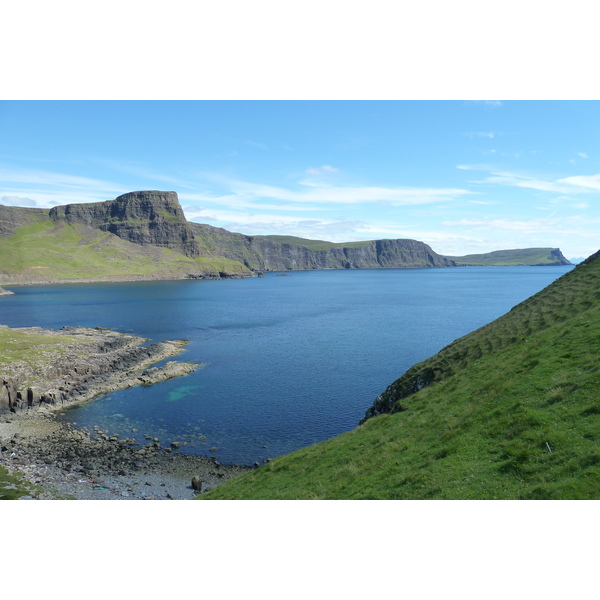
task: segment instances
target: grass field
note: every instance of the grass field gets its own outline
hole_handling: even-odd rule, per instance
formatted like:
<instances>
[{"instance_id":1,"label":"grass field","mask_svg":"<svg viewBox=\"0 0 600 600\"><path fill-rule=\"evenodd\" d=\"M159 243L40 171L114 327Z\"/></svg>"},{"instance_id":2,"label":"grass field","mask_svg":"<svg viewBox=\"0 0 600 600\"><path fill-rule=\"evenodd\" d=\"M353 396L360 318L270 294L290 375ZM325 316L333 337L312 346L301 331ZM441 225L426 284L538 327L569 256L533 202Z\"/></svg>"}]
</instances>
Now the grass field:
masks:
<instances>
[{"instance_id":1,"label":"grass field","mask_svg":"<svg viewBox=\"0 0 600 600\"><path fill-rule=\"evenodd\" d=\"M439 353L415 366L383 392L378 401L380 410L390 411L368 419L355 429L330 440L293 452L200 496L207 499L600 499L600 364L596 355L600 338L600 261L598 253L499 319L448 345Z\"/></svg>"},{"instance_id":2,"label":"grass field","mask_svg":"<svg viewBox=\"0 0 600 600\"><path fill-rule=\"evenodd\" d=\"M61 354L69 344L86 342L79 336L54 336L20 331L0 325L0 364L4 369L11 363L21 361L34 365L40 360L51 361L53 356Z\"/></svg>"}]
</instances>

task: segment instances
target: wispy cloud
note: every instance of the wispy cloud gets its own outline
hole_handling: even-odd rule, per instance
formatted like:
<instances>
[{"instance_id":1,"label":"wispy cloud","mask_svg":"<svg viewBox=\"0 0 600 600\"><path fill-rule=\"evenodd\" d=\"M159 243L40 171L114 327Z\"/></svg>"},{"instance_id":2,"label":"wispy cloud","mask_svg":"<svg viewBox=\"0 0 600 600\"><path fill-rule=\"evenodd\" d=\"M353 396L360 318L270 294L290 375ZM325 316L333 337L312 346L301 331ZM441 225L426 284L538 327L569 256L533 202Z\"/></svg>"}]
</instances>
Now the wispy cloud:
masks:
<instances>
[{"instance_id":1,"label":"wispy cloud","mask_svg":"<svg viewBox=\"0 0 600 600\"><path fill-rule=\"evenodd\" d=\"M0 204L7 206L35 207L39 206L36 201L30 198L18 196L2 196L0 199Z\"/></svg>"},{"instance_id":2,"label":"wispy cloud","mask_svg":"<svg viewBox=\"0 0 600 600\"><path fill-rule=\"evenodd\" d=\"M298 191L286 188L264 184L257 184L238 180L228 182L229 188L233 194L246 198L267 198L298 203L305 203L321 206L331 204L355 204L380 202L395 205L414 205L438 202L448 202L473 193L465 189L451 188L414 188L404 187L390 188L367 186L358 187L352 186L306 185L310 189Z\"/></svg>"},{"instance_id":3,"label":"wispy cloud","mask_svg":"<svg viewBox=\"0 0 600 600\"><path fill-rule=\"evenodd\" d=\"M495 184L514 187L533 189L540 191L550 192L564 194L570 194L583 193L591 191L600 191L600 174L590 175L592 176L580 175L554 179L545 179L529 175L505 171L496 170L489 165L481 164L461 164L456 167L461 170L484 171L488 171L489 175L483 179L472 181L472 183L485 184Z\"/></svg>"},{"instance_id":4,"label":"wispy cloud","mask_svg":"<svg viewBox=\"0 0 600 600\"><path fill-rule=\"evenodd\" d=\"M465 136L471 139L480 138L485 138L492 139L498 135L500 135L492 131L480 131L478 132L468 132L464 133Z\"/></svg>"},{"instance_id":5,"label":"wispy cloud","mask_svg":"<svg viewBox=\"0 0 600 600\"><path fill-rule=\"evenodd\" d=\"M569 186L574 186L579 188L583 188L587 190L593 190L597 191L600 190L600 174L589 176L573 176L556 180L560 183L565 184Z\"/></svg>"},{"instance_id":6,"label":"wispy cloud","mask_svg":"<svg viewBox=\"0 0 600 600\"><path fill-rule=\"evenodd\" d=\"M257 235L268 235L272 234L291 235L316 239L334 240L340 235L353 236L358 232L363 231L369 226L366 222L358 220L338 219L305 219L292 215L268 214L260 214L202 208L185 207L185 213L187 218L196 222L218 222L222 226L231 231L242 231L248 234Z\"/></svg>"},{"instance_id":7,"label":"wispy cloud","mask_svg":"<svg viewBox=\"0 0 600 600\"><path fill-rule=\"evenodd\" d=\"M585 219L581 216L577 215L569 217L556 217L552 215L547 217L525 220L506 218L467 218L454 221L445 221L441 224L450 227L457 227L475 230L499 230L519 232L529 234L536 234L541 232L563 234L586 235L583 225L593 225L594 231L596 223L600 223L600 219ZM589 234L597 237L597 232L589 230Z\"/></svg>"},{"instance_id":8,"label":"wispy cloud","mask_svg":"<svg viewBox=\"0 0 600 600\"><path fill-rule=\"evenodd\" d=\"M476 104L484 106L485 108L492 109L500 108L503 104L503 102L498 100L471 100L465 102L468 104Z\"/></svg>"},{"instance_id":9,"label":"wispy cloud","mask_svg":"<svg viewBox=\"0 0 600 600\"><path fill-rule=\"evenodd\" d=\"M233 194L226 194L218 195L207 193L189 193L185 192L178 195L183 209L196 210L200 204L206 206L210 205L230 208L236 210L262 211L267 210L277 211L312 212L316 210L314 206L310 205L304 205L287 201L262 201L261 199L251 195ZM320 207L319 211L326 211L333 210L333 207Z\"/></svg>"},{"instance_id":10,"label":"wispy cloud","mask_svg":"<svg viewBox=\"0 0 600 600\"><path fill-rule=\"evenodd\" d=\"M463 170L486 171L493 171L494 167L488 164L477 163L475 164L460 164L455 167L458 169Z\"/></svg>"},{"instance_id":11,"label":"wispy cloud","mask_svg":"<svg viewBox=\"0 0 600 600\"><path fill-rule=\"evenodd\" d=\"M45 207L51 207L59 204L95 202L110 199L128 191L121 186L113 182L63 173L34 170L0 168L0 194L12 197L16 199L24 198L28 204L17 204L19 205L30 206Z\"/></svg>"},{"instance_id":12,"label":"wispy cloud","mask_svg":"<svg viewBox=\"0 0 600 600\"><path fill-rule=\"evenodd\" d=\"M23 183L33 184L47 186L59 186L65 188L89 189L100 188L111 188L118 189L119 185L112 183L96 179L55 172L28 170L20 170L0 168L0 182Z\"/></svg>"},{"instance_id":13,"label":"wispy cloud","mask_svg":"<svg viewBox=\"0 0 600 600\"><path fill-rule=\"evenodd\" d=\"M315 175L320 176L318 175L334 174L339 172L339 169L329 165L325 165L315 168L307 168L306 173L310 175Z\"/></svg>"},{"instance_id":14,"label":"wispy cloud","mask_svg":"<svg viewBox=\"0 0 600 600\"><path fill-rule=\"evenodd\" d=\"M197 189L197 184L189 180L165 174L136 163L129 161L118 161L102 158L89 159L93 162L127 174L142 182L147 181L156 181L167 184L176 188Z\"/></svg>"},{"instance_id":15,"label":"wispy cloud","mask_svg":"<svg viewBox=\"0 0 600 600\"><path fill-rule=\"evenodd\" d=\"M257 148L263 150L268 150L268 146L262 143L257 142L250 140L244 140L243 143L252 147Z\"/></svg>"}]
</instances>

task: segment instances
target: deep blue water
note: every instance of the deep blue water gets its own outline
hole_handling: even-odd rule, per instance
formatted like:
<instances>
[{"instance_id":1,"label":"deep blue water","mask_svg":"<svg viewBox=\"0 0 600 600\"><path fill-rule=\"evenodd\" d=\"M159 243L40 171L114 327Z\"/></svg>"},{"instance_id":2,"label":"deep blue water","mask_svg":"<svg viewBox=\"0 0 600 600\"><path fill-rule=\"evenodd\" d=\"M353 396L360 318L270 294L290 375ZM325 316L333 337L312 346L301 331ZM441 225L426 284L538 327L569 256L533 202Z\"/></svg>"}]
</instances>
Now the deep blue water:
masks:
<instances>
[{"instance_id":1,"label":"deep blue water","mask_svg":"<svg viewBox=\"0 0 600 600\"><path fill-rule=\"evenodd\" d=\"M13 327L37 325L52 328L67 326L106 327L159 341L167 339L187 339L191 342L179 359L206 365L192 374L148 387L139 387L113 393L65 412L64 419L89 428L95 425L132 438L131 428L137 428L140 443L144 433L158 438L165 447L172 441L189 442L181 451L217 456L220 461L252 464L327 439L355 427L376 396L414 364L432 355L450 342L504 314L521 301L540 290L573 267L472 267L466 268L294 272L291 276L215 281L183 281L20 287L9 288L16 294L0 298L0 323Z\"/></svg>"}]
</instances>

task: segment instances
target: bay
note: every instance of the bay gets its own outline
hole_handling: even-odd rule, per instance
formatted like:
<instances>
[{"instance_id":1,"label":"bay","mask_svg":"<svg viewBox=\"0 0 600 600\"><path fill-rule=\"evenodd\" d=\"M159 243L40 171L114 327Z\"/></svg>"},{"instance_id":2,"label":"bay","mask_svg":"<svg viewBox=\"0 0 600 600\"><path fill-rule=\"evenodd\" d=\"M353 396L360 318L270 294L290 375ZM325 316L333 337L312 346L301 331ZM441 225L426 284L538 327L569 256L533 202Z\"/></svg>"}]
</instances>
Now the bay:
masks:
<instances>
[{"instance_id":1,"label":"bay","mask_svg":"<svg viewBox=\"0 0 600 600\"><path fill-rule=\"evenodd\" d=\"M245 464L260 462L354 429L375 397L410 367L441 350L446 344L497 318L574 267L546 266L292 272L291 276L214 281L175 281L60 285L10 288L16 293L0 300L0 323L13 327L32 326L59 328L66 326L105 327L158 341L183 338L191 341L179 359L204 365L191 375L147 387L139 387L108 394L82 406L66 410L61 418L80 427L99 427L129 438L137 428L138 441L144 443L143 434L158 438L163 446L178 440L182 452L215 456L222 462Z\"/></svg>"}]
</instances>

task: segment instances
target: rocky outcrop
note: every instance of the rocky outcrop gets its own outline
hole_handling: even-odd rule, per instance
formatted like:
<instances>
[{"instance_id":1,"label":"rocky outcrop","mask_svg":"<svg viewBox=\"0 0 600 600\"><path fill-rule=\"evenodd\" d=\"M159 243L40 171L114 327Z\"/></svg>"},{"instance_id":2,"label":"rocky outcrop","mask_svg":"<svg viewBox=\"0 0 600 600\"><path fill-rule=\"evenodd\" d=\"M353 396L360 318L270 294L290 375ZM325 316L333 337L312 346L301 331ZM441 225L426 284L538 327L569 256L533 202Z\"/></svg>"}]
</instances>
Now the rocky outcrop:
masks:
<instances>
[{"instance_id":1,"label":"rocky outcrop","mask_svg":"<svg viewBox=\"0 0 600 600\"><path fill-rule=\"evenodd\" d=\"M200 251L192 230L184 215L175 192L149 191L138 191L122 195L114 200L96 203L72 204L54 207L49 212L50 218L57 223L63 222L88 226L101 231L106 231L133 243L141 245L150 245L172 249L191 257L200 256Z\"/></svg>"},{"instance_id":2,"label":"rocky outcrop","mask_svg":"<svg viewBox=\"0 0 600 600\"><path fill-rule=\"evenodd\" d=\"M569 265L573 263L565 257L564 256L559 248L556 248L551 250L549 258L553 260L552 264L557 265Z\"/></svg>"},{"instance_id":3,"label":"rocky outcrop","mask_svg":"<svg viewBox=\"0 0 600 600\"><path fill-rule=\"evenodd\" d=\"M5 289L0 287L0 296L14 295L14 292L6 290Z\"/></svg>"},{"instance_id":4,"label":"rocky outcrop","mask_svg":"<svg viewBox=\"0 0 600 600\"><path fill-rule=\"evenodd\" d=\"M202 224L190 223L196 237L201 243L205 252L214 253L239 262L254 271L271 271L337 269L406 268L439 267L456 266L455 262L434 252L427 244L412 239L378 240L345 246L339 246L315 251L301 245L275 242L261 236L247 236Z\"/></svg>"},{"instance_id":5,"label":"rocky outcrop","mask_svg":"<svg viewBox=\"0 0 600 600\"><path fill-rule=\"evenodd\" d=\"M83 328L64 328L58 331L35 328L18 328L16 331L38 335L55 336L59 345L62 335L65 339L63 353L58 357L54 356L45 361L43 357L32 362L18 361L0 364L0 412L17 412L42 406L49 408L60 408L65 405L89 400L101 394L138 385L147 385L188 373L198 367L188 363L170 362L159 368L143 370L147 366L181 352L186 341L167 341L140 347L144 339L109 331Z\"/></svg>"},{"instance_id":6,"label":"rocky outcrop","mask_svg":"<svg viewBox=\"0 0 600 600\"><path fill-rule=\"evenodd\" d=\"M6 237L12 235L19 227L47 219L49 213L49 209L42 209L23 207L16 207L0 205L0 237Z\"/></svg>"}]
</instances>

